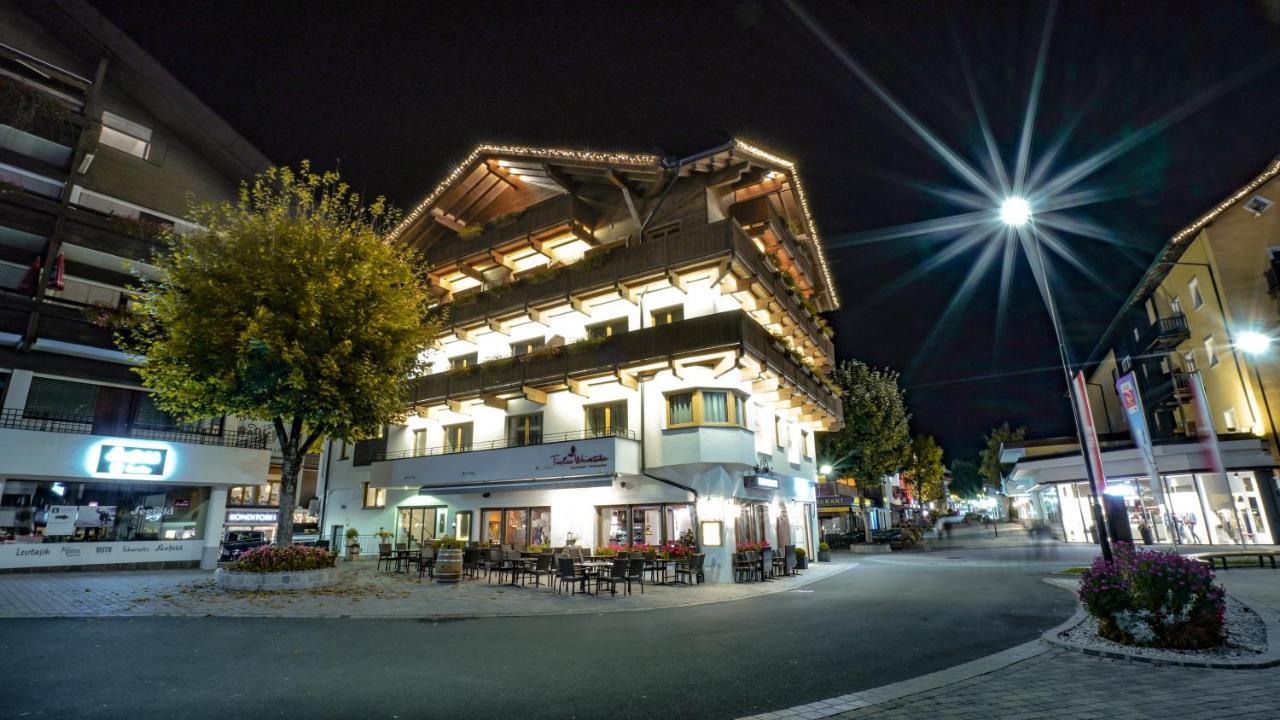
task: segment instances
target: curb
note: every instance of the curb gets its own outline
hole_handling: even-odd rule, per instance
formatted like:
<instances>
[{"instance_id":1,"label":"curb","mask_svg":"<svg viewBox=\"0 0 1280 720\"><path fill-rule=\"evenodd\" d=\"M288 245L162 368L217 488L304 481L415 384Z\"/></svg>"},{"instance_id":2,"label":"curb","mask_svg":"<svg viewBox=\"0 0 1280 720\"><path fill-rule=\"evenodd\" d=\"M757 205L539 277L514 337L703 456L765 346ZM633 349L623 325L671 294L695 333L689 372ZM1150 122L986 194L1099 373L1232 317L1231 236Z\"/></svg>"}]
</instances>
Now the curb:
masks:
<instances>
[{"instance_id":1,"label":"curb","mask_svg":"<svg viewBox=\"0 0 1280 720\"><path fill-rule=\"evenodd\" d=\"M1061 639L1060 634L1072 629L1088 616L1082 607L1067 621L1043 633L1040 641L1050 646L1090 656L1147 663L1155 665L1208 669L1263 669L1280 665L1280 621L1273 612L1255 600L1234 594L1232 597L1258 616L1264 623L1267 641L1267 650L1254 659L1214 660L1156 658L1129 652L1088 647Z\"/></svg>"},{"instance_id":2,"label":"curb","mask_svg":"<svg viewBox=\"0 0 1280 720\"><path fill-rule=\"evenodd\" d=\"M852 693L825 700L745 717L737 720L816 720L934 690L1002 670L1010 666L1047 653L1052 650L1038 640L1033 640L1009 649L939 671L907 680L859 692Z\"/></svg>"},{"instance_id":3,"label":"curb","mask_svg":"<svg viewBox=\"0 0 1280 720\"><path fill-rule=\"evenodd\" d=\"M579 607L557 612L538 611L497 613L468 613L425 615L391 614L370 614L343 612L316 614L248 612L228 613L206 612L165 612L161 609L155 612L128 612L109 614L71 613L44 613L0 614L0 619L52 619L95 620L118 618L202 619L206 618L327 620L338 619L361 620L397 620L421 622L450 622L470 620L557 616L587 615L644 612L744 601L790 591L832 578L858 567L860 562L828 563L837 566L833 571L820 577L812 575L795 578L796 582L774 581L773 587L763 589L756 594L739 597L692 600L655 607Z\"/></svg>"}]
</instances>

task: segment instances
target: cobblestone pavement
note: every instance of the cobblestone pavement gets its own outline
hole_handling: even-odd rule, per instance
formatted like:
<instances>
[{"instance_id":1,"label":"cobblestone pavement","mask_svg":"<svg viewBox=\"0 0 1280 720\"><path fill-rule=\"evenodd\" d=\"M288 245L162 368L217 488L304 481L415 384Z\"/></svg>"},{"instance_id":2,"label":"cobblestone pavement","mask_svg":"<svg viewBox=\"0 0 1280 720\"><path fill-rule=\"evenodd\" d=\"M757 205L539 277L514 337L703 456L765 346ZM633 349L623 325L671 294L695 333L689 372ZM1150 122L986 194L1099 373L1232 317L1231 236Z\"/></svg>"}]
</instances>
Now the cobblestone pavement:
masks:
<instances>
[{"instance_id":1,"label":"cobblestone pavement","mask_svg":"<svg viewBox=\"0 0 1280 720\"><path fill-rule=\"evenodd\" d=\"M1033 641L1009 650L931 674L861 692L753 716L757 720L814 720L821 718L884 720L1026 720L1049 718L1128 720L1177 718L1181 720L1274 720L1280 717L1280 697L1274 691L1280 680L1280 668L1239 670L1187 668L1094 657ZM1263 609L1280 610L1280 571L1241 569L1216 574L1230 593L1246 598Z\"/></svg>"},{"instance_id":2,"label":"cobblestone pavement","mask_svg":"<svg viewBox=\"0 0 1280 720\"><path fill-rule=\"evenodd\" d=\"M454 585L443 585L412 575L376 572L375 562L339 563L342 582L330 588L281 592L226 592L213 586L213 572L194 570L10 574L0 577L0 617L100 617L123 616L320 617L400 618L487 617L591 613L644 610L738 600L797 589L858 566L857 560L839 554L832 563L813 563L797 577L781 578L765 583L647 586L643 593L634 585L632 595L571 596L567 589L559 596L543 582L542 586L512 587L486 581L483 576Z\"/></svg>"}]
</instances>

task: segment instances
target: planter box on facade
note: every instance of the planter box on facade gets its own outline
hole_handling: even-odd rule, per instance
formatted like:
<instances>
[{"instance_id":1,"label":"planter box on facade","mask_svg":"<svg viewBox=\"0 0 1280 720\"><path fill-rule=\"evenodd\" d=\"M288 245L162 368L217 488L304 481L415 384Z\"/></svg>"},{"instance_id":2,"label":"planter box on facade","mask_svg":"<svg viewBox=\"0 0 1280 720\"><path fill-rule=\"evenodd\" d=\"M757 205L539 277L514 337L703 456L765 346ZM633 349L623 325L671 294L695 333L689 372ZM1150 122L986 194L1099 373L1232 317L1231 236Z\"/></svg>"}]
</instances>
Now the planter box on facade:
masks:
<instances>
[{"instance_id":1,"label":"planter box on facade","mask_svg":"<svg viewBox=\"0 0 1280 720\"><path fill-rule=\"evenodd\" d=\"M223 568L215 570L215 584L222 589L234 591L266 591L301 590L325 587L337 584L339 577L335 568L289 572L263 573L229 571Z\"/></svg>"}]
</instances>

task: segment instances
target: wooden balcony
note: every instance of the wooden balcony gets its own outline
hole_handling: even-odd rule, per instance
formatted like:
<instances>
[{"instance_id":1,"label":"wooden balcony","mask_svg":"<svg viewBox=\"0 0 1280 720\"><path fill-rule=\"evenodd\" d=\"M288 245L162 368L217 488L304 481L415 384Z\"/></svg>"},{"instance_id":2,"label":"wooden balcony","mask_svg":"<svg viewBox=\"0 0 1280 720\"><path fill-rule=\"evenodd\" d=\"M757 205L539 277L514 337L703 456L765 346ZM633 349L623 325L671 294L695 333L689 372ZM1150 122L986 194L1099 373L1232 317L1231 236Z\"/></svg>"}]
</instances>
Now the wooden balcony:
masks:
<instances>
[{"instance_id":1,"label":"wooden balcony","mask_svg":"<svg viewBox=\"0 0 1280 720\"><path fill-rule=\"evenodd\" d=\"M440 267L475 258L490 261L495 251L509 251L511 245L523 238L536 239L540 236L560 230L589 236L597 221L595 211L579 199L569 195L560 195L531 206L504 222L492 222L480 235L466 238L456 236L448 240L433 243L424 250L425 258L432 267Z\"/></svg>"},{"instance_id":2,"label":"wooden balcony","mask_svg":"<svg viewBox=\"0 0 1280 720\"><path fill-rule=\"evenodd\" d=\"M734 204L730 211L732 217L748 229L750 235L763 237L766 245L777 245L767 249L778 255L784 263L791 262L800 273L795 282L803 288L820 288L820 276L807 248L793 233L786 219L779 214L768 196L761 196Z\"/></svg>"},{"instance_id":3,"label":"wooden balcony","mask_svg":"<svg viewBox=\"0 0 1280 720\"><path fill-rule=\"evenodd\" d=\"M116 349L111 329L95 325L88 320L84 306L51 299L41 302L36 339L53 340L104 349ZM21 335L26 331L29 317L36 304L33 298L16 292L0 291L0 331Z\"/></svg>"},{"instance_id":4,"label":"wooden balcony","mask_svg":"<svg viewBox=\"0 0 1280 720\"><path fill-rule=\"evenodd\" d=\"M724 258L739 264L753 283L760 286L767 302L776 303L778 309L803 329L806 336L825 359L834 359L834 346L802 304L792 293L774 268L734 220L724 220L712 224L692 227L672 236L630 246L620 246L605 250L608 256L598 261L576 263L535 279L528 279L493 288L450 303L450 322L456 326L479 325L487 319L517 311L565 301L569 297L587 297L671 270L698 265Z\"/></svg>"},{"instance_id":5,"label":"wooden balcony","mask_svg":"<svg viewBox=\"0 0 1280 720\"><path fill-rule=\"evenodd\" d=\"M543 350L524 357L492 360L464 370L444 372L421 377L411 382L408 403L426 405L507 393L518 393L525 387L554 391L569 386L571 382L606 376L631 368L724 350L739 352L773 373L836 420L842 417L840 399L805 366L780 346L778 341L744 311L734 310L615 335L598 342L594 341Z\"/></svg>"},{"instance_id":6,"label":"wooden balcony","mask_svg":"<svg viewBox=\"0 0 1280 720\"><path fill-rule=\"evenodd\" d=\"M1146 351L1157 350L1171 350L1190 338L1190 328L1186 317L1180 313L1172 316L1159 318L1140 333L1142 346Z\"/></svg>"},{"instance_id":7,"label":"wooden balcony","mask_svg":"<svg viewBox=\"0 0 1280 720\"><path fill-rule=\"evenodd\" d=\"M64 242L135 261L148 261L159 244L156 239L132 233L126 225L108 215L84 208L68 206L62 237ZM46 237L52 234L60 206L59 202L31 193L17 192L9 194L0 194L0 224L22 231Z\"/></svg>"}]
</instances>

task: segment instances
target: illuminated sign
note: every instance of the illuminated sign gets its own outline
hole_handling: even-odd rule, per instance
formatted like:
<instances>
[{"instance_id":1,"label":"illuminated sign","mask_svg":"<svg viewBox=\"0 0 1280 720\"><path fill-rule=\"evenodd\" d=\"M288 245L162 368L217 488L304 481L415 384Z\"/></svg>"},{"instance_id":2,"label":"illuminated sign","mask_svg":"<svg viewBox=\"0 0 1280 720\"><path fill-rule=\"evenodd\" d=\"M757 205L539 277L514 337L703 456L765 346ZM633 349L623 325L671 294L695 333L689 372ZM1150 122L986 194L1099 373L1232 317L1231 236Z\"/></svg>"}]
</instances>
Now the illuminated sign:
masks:
<instances>
[{"instance_id":1,"label":"illuminated sign","mask_svg":"<svg viewBox=\"0 0 1280 720\"><path fill-rule=\"evenodd\" d=\"M276 523L278 520L278 511L228 511L227 523Z\"/></svg>"},{"instance_id":2,"label":"illuminated sign","mask_svg":"<svg viewBox=\"0 0 1280 720\"><path fill-rule=\"evenodd\" d=\"M167 443L138 440L113 440L100 441L92 446L86 456L86 468L91 476L115 479L162 479L172 474L175 457L175 453Z\"/></svg>"},{"instance_id":3,"label":"illuminated sign","mask_svg":"<svg viewBox=\"0 0 1280 720\"><path fill-rule=\"evenodd\" d=\"M780 485L779 478L767 475L748 475L744 477L744 484L746 488L759 489L778 489Z\"/></svg>"}]
</instances>

